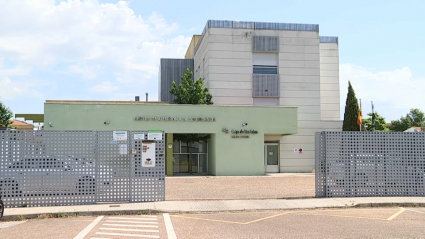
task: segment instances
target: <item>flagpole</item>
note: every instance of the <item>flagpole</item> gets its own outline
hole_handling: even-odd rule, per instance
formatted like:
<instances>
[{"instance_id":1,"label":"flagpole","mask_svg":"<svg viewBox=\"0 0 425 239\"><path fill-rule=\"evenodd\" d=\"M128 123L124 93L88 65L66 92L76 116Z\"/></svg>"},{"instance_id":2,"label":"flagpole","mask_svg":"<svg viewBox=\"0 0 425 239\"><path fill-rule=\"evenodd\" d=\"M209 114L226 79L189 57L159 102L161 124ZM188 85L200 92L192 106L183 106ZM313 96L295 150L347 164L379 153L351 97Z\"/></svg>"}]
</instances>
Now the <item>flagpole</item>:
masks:
<instances>
[{"instance_id":1,"label":"flagpole","mask_svg":"<svg viewBox=\"0 0 425 239\"><path fill-rule=\"evenodd\" d=\"M374 108L373 101L371 101L372 111L372 120L371 124L372 122L373 132L375 132L375 125L373 121L377 119L373 119L375 118L374 113Z\"/></svg>"},{"instance_id":2,"label":"flagpole","mask_svg":"<svg viewBox=\"0 0 425 239\"><path fill-rule=\"evenodd\" d=\"M361 105L361 99L359 99L360 103L360 111L359 116L361 113L362 108ZM360 120L359 128L360 126L360 132L361 130L362 123Z\"/></svg>"}]
</instances>

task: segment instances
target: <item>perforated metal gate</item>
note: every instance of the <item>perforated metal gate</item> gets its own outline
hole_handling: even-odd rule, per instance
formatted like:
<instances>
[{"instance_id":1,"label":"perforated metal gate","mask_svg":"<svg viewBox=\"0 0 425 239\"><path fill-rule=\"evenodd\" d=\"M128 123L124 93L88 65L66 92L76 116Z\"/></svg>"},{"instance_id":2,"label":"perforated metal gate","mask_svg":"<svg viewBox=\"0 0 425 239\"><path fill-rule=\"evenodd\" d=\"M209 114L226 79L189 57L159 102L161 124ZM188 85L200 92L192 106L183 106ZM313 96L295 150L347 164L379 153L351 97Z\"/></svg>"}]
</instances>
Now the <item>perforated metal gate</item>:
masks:
<instances>
[{"instance_id":1,"label":"perforated metal gate","mask_svg":"<svg viewBox=\"0 0 425 239\"><path fill-rule=\"evenodd\" d=\"M137 138L134 131L125 131L127 135L126 140L113 140L113 131L0 131L0 192L7 207L92 204L98 202L119 202L126 201L133 202L165 200L165 145L164 140L147 141L148 133L144 131L137 131ZM142 142L148 143L155 142L155 167L142 167Z\"/></svg>"},{"instance_id":2,"label":"perforated metal gate","mask_svg":"<svg viewBox=\"0 0 425 239\"><path fill-rule=\"evenodd\" d=\"M382 196L425 196L425 133L355 132L322 132L316 134L316 197L349 197Z\"/></svg>"}]
</instances>

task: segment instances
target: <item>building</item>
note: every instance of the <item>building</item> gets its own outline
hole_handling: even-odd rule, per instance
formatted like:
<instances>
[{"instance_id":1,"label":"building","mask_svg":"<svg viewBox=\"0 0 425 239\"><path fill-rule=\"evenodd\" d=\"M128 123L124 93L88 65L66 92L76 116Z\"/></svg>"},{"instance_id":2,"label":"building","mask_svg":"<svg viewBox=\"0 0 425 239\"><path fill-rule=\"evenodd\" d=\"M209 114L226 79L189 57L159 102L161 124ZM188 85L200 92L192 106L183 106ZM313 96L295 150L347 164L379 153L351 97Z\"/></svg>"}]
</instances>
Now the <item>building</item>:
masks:
<instances>
[{"instance_id":1,"label":"building","mask_svg":"<svg viewBox=\"0 0 425 239\"><path fill-rule=\"evenodd\" d=\"M266 135L264 139L264 145L270 144L278 145L279 161L275 167L266 167L266 172L310 172L314 169L315 147L315 132L341 130L342 124L340 119L339 70L339 60L338 37L319 36L319 25L313 24L297 24L209 20L206 25L201 35L195 35L190 44L184 59L161 59L160 69L161 73L159 85L164 86L171 85L172 79L179 80L179 76L169 77L177 72L182 73L180 61L193 61L194 79L203 78L206 86L210 89L215 105L264 106L297 107L297 133L289 135ZM169 87L159 88L160 101L169 101ZM170 67L175 62L176 67Z\"/></svg>"},{"instance_id":2,"label":"building","mask_svg":"<svg viewBox=\"0 0 425 239\"><path fill-rule=\"evenodd\" d=\"M13 121L11 125L9 126L13 129L20 130L34 130L34 125L32 124L26 123L26 122L15 119L13 119Z\"/></svg>"},{"instance_id":3,"label":"building","mask_svg":"<svg viewBox=\"0 0 425 239\"><path fill-rule=\"evenodd\" d=\"M422 132L422 127L412 127L408 129L403 132Z\"/></svg>"},{"instance_id":4,"label":"building","mask_svg":"<svg viewBox=\"0 0 425 239\"><path fill-rule=\"evenodd\" d=\"M159 102L121 101L46 101L43 115L23 115L31 118L44 119L44 130L94 130L111 132L111 147L119 147L113 142L112 131L123 130L129 131L158 130L165 132L167 148L165 153L167 175L192 172L216 175L261 175L265 173L288 172L312 172L315 168L315 133L322 131L340 131L342 127L339 105L339 62L337 37L324 37L319 35L319 26L314 24L297 24L227 21L208 21L201 35L194 36L183 59L161 59L159 73ZM183 105L169 104L173 99L169 91L173 80L179 83L186 68L193 70L195 79L203 78L213 97L214 105ZM190 146L174 140L174 134L206 134L210 136L209 142L196 143ZM130 154L126 160L132 160Z\"/></svg>"},{"instance_id":5,"label":"building","mask_svg":"<svg viewBox=\"0 0 425 239\"><path fill-rule=\"evenodd\" d=\"M293 134L297 134L297 107L278 107L228 106L202 105L181 105L156 102L120 101L46 101L44 108L45 130L51 130L60 131L65 130L110 131L110 139L111 143L109 151L118 151L121 144L132 145L132 137L128 138L122 142L114 142L112 131L147 131L152 130L165 132L167 149L165 153L166 161L166 171L168 176L179 173L201 173L221 176L236 175L262 175L267 171L278 166L279 160L278 144L272 143L264 145L267 138ZM208 143L202 142L189 145L173 140L173 134L206 134L210 136ZM133 160L128 152L117 160ZM73 152L74 156L78 157L78 152ZM191 159L190 165L188 159L190 155Z\"/></svg>"}]
</instances>

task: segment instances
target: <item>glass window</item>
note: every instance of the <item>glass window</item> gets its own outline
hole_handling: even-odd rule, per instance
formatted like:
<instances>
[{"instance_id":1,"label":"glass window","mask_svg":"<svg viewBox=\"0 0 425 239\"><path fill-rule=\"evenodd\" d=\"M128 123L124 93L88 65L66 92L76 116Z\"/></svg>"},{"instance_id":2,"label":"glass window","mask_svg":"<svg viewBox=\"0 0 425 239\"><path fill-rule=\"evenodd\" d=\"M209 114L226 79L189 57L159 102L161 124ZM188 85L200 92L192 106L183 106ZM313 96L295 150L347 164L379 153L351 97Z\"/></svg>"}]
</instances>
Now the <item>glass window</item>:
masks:
<instances>
[{"instance_id":1,"label":"glass window","mask_svg":"<svg viewBox=\"0 0 425 239\"><path fill-rule=\"evenodd\" d=\"M206 142L200 142L198 146L199 151L197 152L202 153L207 153L208 151L207 152L207 147L208 143Z\"/></svg>"},{"instance_id":2,"label":"glass window","mask_svg":"<svg viewBox=\"0 0 425 239\"><path fill-rule=\"evenodd\" d=\"M174 141L173 144L173 153L180 153L180 141Z\"/></svg>"},{"instance_id":3,"label":"glass window","mask_svg":"<svg viewBox=\"0 0 425 239\"><path fill-rule=\"evenodd\" d=\"M255 66L254 64L253 69L253 73L256 74L277 74L277 67L275 66Z\"/></svg>"},{"instance_id":4,"label":"glass window","mask_svg":"<svg viewBox=\"0 0 425 239\"><path fill-rule=\"evenodd\" d=\"M181 146L181 153L188 153L188 147L187 143L183 142L180 142Z\"/></svg>"},{"instance_id":5,"label":"glass window","mask_svg":"<svg viewBox=\"0 0 425 239\"><path fill-rule=\"evenodd\" d=\"M189 159L189 154L174 154L173 157L173 172L178 173L189 173L189 164L188 157ZM191 157L191 163L192 171L190 172L194 173L198 172L198 154L192 154Z\"/></svg>"},{"instance_id":6,"label":"glass window","mask_svg":"<svg viewBox=\"0 0 425 239\"><path fill-rule=\"evenodd\" d=\"M199 172L202 173L207 173L207 155L205 154L199 154Z\"/></svg>"},{"instance_id":7,"label":"glass window","mask_svg":"<svg viewBox=\"0 0 425 239\"><path fill-rule=\"evenodd\" d=\"M199 151L199 143L195 142L191 142L193 143L190 143L190 152L193 153L198 153ZM181 153L188 153L188 144L183 142L181 142Z\"/></svg>"}]
</instances>

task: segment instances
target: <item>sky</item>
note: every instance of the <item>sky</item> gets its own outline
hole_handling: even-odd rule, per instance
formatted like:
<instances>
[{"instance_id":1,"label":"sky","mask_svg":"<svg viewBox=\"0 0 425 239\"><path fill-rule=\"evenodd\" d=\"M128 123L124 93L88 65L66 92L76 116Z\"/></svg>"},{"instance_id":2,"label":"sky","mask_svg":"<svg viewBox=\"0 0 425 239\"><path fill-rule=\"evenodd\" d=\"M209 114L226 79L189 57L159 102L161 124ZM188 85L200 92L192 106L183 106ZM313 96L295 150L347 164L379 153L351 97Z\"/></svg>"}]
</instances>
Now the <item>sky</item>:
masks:
<instances>
[{"instance_id":1,"label":"sky","mask_svg":"<svg viewBox=\"0 0 425 239\"><path fill-rule=\"evenodd\" d=\"M43 113L45 100L133 100L137 94L142 100L148 92L150 101L158 100L158 67L160 58L183 58L192 35L201 33L207 20L229 20L319 24L321 36L339 36L341 113L343 117L349 79L358 98L362 99L363 115L371 112L371 101L374 101L375 110L389 122L407 114L411 108L419 108L425 112L425 51L424 44L425 1L404 0L366 1L317 0L241 1L190 1L138 0L122 1L88 0L58 1L50 0L0 0L0 100L15 113Z\"/></svg>"}]
</instances>

